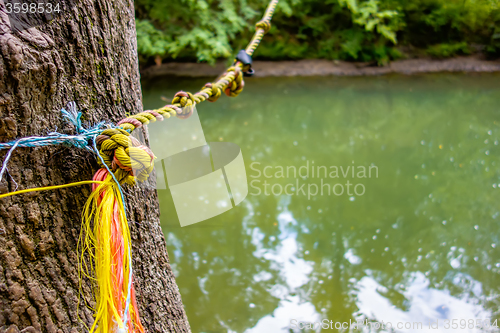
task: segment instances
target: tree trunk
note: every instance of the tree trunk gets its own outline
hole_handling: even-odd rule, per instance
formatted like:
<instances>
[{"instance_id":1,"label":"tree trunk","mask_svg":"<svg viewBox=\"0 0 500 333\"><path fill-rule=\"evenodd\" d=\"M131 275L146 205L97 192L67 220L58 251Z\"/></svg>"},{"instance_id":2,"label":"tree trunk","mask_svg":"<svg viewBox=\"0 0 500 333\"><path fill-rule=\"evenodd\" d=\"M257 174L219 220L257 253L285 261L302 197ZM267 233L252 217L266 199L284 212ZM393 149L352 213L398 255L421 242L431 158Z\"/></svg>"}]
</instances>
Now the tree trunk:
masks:
<instances>
[{"instance_id":1,"label":"tree trunk","mask_svg":"<svg viewBox=\"0 0 500 333\"><path fill-rule=\"evenodd\" d=\"M116 122L130 114L142 112L142 105L137 56L133 2L124 0L81 0L65 4L59 16L45 24L23 30L11 27L4 1L0 0L0 142L7 142L20 137L43 135L55 130L69 134L75 130L62 120L60 109L70 101L75 101L82 112L84 122L90 125L105 120ZM79 279L77 245L80 229L82 208L91 190L90 184L78 187L17 195L0 200L0 332L87 332L93 321L93 316L87 305L94 305L90 279L82 276L82 292L79 297ZM180 295L169 263L164 236L160 227L157 194L153 187L125 187L125 195L133 245L132 251L137 299L143 324L148 332L191 332L182 304ZM75 147L52 146L35 148L16 148L8 165L8 172L0 183L0 193L21 189L62 184L91 179L98 167L94 153ZM6 150L0 152L0 159L5 156Z\"/></svg>"}]
</instances>

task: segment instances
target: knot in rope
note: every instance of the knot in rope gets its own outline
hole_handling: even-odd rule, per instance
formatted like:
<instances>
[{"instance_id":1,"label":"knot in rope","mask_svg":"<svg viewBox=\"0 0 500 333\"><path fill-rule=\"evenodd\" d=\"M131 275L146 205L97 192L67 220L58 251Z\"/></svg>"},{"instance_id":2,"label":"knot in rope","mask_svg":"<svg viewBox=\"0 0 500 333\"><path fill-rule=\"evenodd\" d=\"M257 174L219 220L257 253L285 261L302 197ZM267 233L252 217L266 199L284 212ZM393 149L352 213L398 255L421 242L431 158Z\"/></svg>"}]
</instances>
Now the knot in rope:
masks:
<instances>
[{"instance_id":1,"label":"knot in rope","mask_svg":"<svg viewBox=\"0 0 500 333\"><path fill-rule=\"evenodd\" d=\"M180 91L175 94L173 99L172 102L174 104L179 104L182 108L180 112L178 110L177 114L177 118L185 119L191 116L194 110L194 107L196 103L196 99L201 97L199 95L195 97L194 95L188 92Z\"/></svg>"},{"instance_id":2,"label":"knot in rope","mask_svg":"<svg viewBox=\"0 0 500 333\"><path fill-rule=\"evenodd\" d=\"M175 94L173 99L172 102L174 104L178 104L182 107L190 106L195 104L195 100L193 94L192 94L188 92L180 91Z\"/></svg>"},{"instance_id":3,"label":"knot in rope","mask_svg":"<svg viewBox=\"0 0 500 333\"><path fill-rule=\"evenodd\" d=\"M228 83L227 87L225 90L225 94L230 97L235 97L243 90L244 84L243 78L243 74L241 70L238 66L233 66L228 69L228 73L233 72L234 74L234 79Z\"/></svg>"},{"instance_id":4,"label":"knot in rope","mask_svg":"<svg viewBox=\"0 0 500 333\"><path fill-rule=\"evenodd\" d=\"M106 167L112 171L119 183L126 183L130 185L134 185L136 180L145 181L153 170L155 157L151 150L146 146L142 145L138 140L131 136L125 129L118 128L104 130L101 134L96 137L96 145L99 153L102 159L98 161L101 167Z\"/></svg>"},{"instance_id":5,"label":"knot in rope","mask_svg":"<svg viewBox=\"0 0 500 333\"><path fill-rule=\"evenodd\" d=\"M214 102L222 95L221 89L218 84L214 83L206 83L203 89L208 88L210 92L209 94L210 96L207 101Z\"/></svg>"},{"instance_id":6,"label":"knot in rope","mask_svg":"<svg viewBox=\"0 0 500 333\"><path fill-rule=\"evenodd\" d=\"M260 29L264 30L264 33L268 33L271 28L271 24L270 19L263 19L256 23L256 29Z\"/></svg>"}]
</instances>

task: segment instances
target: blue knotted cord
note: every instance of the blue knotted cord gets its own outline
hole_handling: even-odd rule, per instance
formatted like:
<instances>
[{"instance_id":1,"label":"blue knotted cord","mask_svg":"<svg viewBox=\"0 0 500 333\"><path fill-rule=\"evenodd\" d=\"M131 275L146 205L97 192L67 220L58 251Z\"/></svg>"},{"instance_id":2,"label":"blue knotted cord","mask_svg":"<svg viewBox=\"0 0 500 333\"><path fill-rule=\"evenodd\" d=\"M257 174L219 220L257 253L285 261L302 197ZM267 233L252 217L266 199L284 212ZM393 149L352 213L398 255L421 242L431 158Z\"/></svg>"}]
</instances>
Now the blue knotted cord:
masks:
<instances>
[{"instance_id":1,"label":"blue knotted cord","mask_svg":"<svg viewBox=\"0 0 500 333\"><path fill-rule=\"evenodd\" d=\"M0 173L0 182L2 179L3 175L7 169L7 165L13 151L19 147L38 147L52 145L59 145L72 146L88 150L94 152L93 147L89 143L93 138L101 133L104 128L110 128L115 126L101 122L87 129L82 126L81 119L82 113L78 111L75 102L68 102L68 110L62 108L61 111L64 119L75 126L77 135L69 135L56 132L51 132L46 136L33 136L22 138L6 143L0 143L0 150L9 149L9 151L5 157Z\"/></svg>"}]
</instances>

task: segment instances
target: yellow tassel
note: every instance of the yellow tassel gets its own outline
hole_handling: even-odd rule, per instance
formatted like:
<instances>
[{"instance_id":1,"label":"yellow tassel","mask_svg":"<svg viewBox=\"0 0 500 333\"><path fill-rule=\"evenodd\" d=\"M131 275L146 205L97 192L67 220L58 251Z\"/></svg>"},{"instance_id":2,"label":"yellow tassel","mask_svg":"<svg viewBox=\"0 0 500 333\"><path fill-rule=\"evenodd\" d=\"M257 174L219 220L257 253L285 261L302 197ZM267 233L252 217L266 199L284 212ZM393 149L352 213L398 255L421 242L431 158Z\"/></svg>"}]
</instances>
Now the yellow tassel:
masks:
<instances>
[{"instance_id":1,"label":"yellow tassel","mask_svg":"<svg viewBox=\"0 0 500 333\"><path fill-rule=\"evenodd\" d=\"M94 316L95 320L89 331L93 333L128 332L144 332L139 320L137 307L133 290L129 290L130 262L131 245L130 232L126 218L122 198L117 185L107 172L100 175L106 178L103 183L96 186L88 199L84 209L82 228L79 241L80 261L80 272L95 282L94 294L96 303ZM127 328L124 324L124 317L127 317ZM129 304L127 313L125 313L126 304ZM81 275L80 277L80 291L81 289Z\"/></svg>"}]
</instances>

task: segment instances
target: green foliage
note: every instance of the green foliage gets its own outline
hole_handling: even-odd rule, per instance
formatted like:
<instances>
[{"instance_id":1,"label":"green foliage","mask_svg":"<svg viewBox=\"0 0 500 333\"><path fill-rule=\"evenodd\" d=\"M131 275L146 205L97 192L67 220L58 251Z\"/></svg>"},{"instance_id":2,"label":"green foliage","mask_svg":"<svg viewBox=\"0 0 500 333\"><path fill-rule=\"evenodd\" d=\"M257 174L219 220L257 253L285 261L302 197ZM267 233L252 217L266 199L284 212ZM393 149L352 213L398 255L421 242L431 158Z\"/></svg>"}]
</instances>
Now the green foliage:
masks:
<instances>
[{"instance_id":1,"label":"green foliage","mask_svg":"<svg viewBox=\"0 0 500 333\"><path fill-rule=\"evenodd\" d=\"M169 46L170 42L164 32L155 28L150 21L146 20L137 20L136 24L138 47L138 51L140 55L145 56L149 56L164 55Z\"/></svg>"},{"instance_id":2,"label":"green foliage","mask_svg":"<svg viewBox=\"0 0 500 333\"><path fill-rule=\"evenodd\" d=\"M136 9L138 40L138 47L140 55L144 57L160 56L164 57L194 59L212 62L216 59L230 56L233 51L229 41L235 39L236 34L249 27L247 22L255 18L257 12L247 5L247 0L176 0L172 1L146 0L139 0L135 2Z\"/></svg>"},{"instance_id":3,"label":"green foliage","mask_svg":"<svg viewBox=\"0 0 500 333\"><path fill-rule=\"evenodd\" d=\"M486 51L488 55L495 56L500 56L500 27L497 26L491 38L491 43L486 47Z\"/></svg>"},{"instance_id":4,"label":"green foliage","mask_svg":"<svg viewBox=\"0 0 500 333\"><path fill-rule=\"evenodd\" d=\"M381 64L405 56L403 49L440 58L471 53L472 46L483 45L486 53L492 56L500 56L500 0L280 0L273 22L273 27L260 46L256 56L263 59L290 59L313 58L336 59L374 62ZM253 25L261 16L267 4L267 0L136 0L138 47L141 63L152 63L153 58L206 61L211 63L220 58L227 58L243 47L253 32Z\"/></svg>"},{"instance_id":5,"label":"green foliage","mask_svg":"<svg viewBox=\"0 0 500 333\"><path fill-rule=\"evenodd\" d=\"M492 20L494 23L492 28L493 32L492 32L490 40L485 49L486 53L492 56L496 57L500 56L500 3L497 1L495 1L496 5L495 9L491 14L493 18Z\"/></svg>"},{"instance_id":6,"label":"green foliage","mask_svg":"<svg viewBox=\"0 0 500 333\"><path fill-rule=\"evenodd\" d=\"M451 57L456 55L465 54L469 54L472 52L466 42L459 42L457 43L444 43L431 46L427 49L427 53L432 56L438 58L444 58Z\"/></svg>"},{"instance_id":7,"label":"green foliage","mask_svg":"<svg viewBox=\"0 0 500 333\"><path fill-rule=\"evenodd\" d=\"M398 29L398 21L397 19L399 15L398 11L392 10L379 10L379 0L369 0L365 2L357 3L357 0L339 0L339 4L342 6L347 6L352 14L353 22L364 27L366 31L371 32L376 28L377 32L395 44L397 43L396 38L396 32Z\"/></svg>"}]
</instances>

